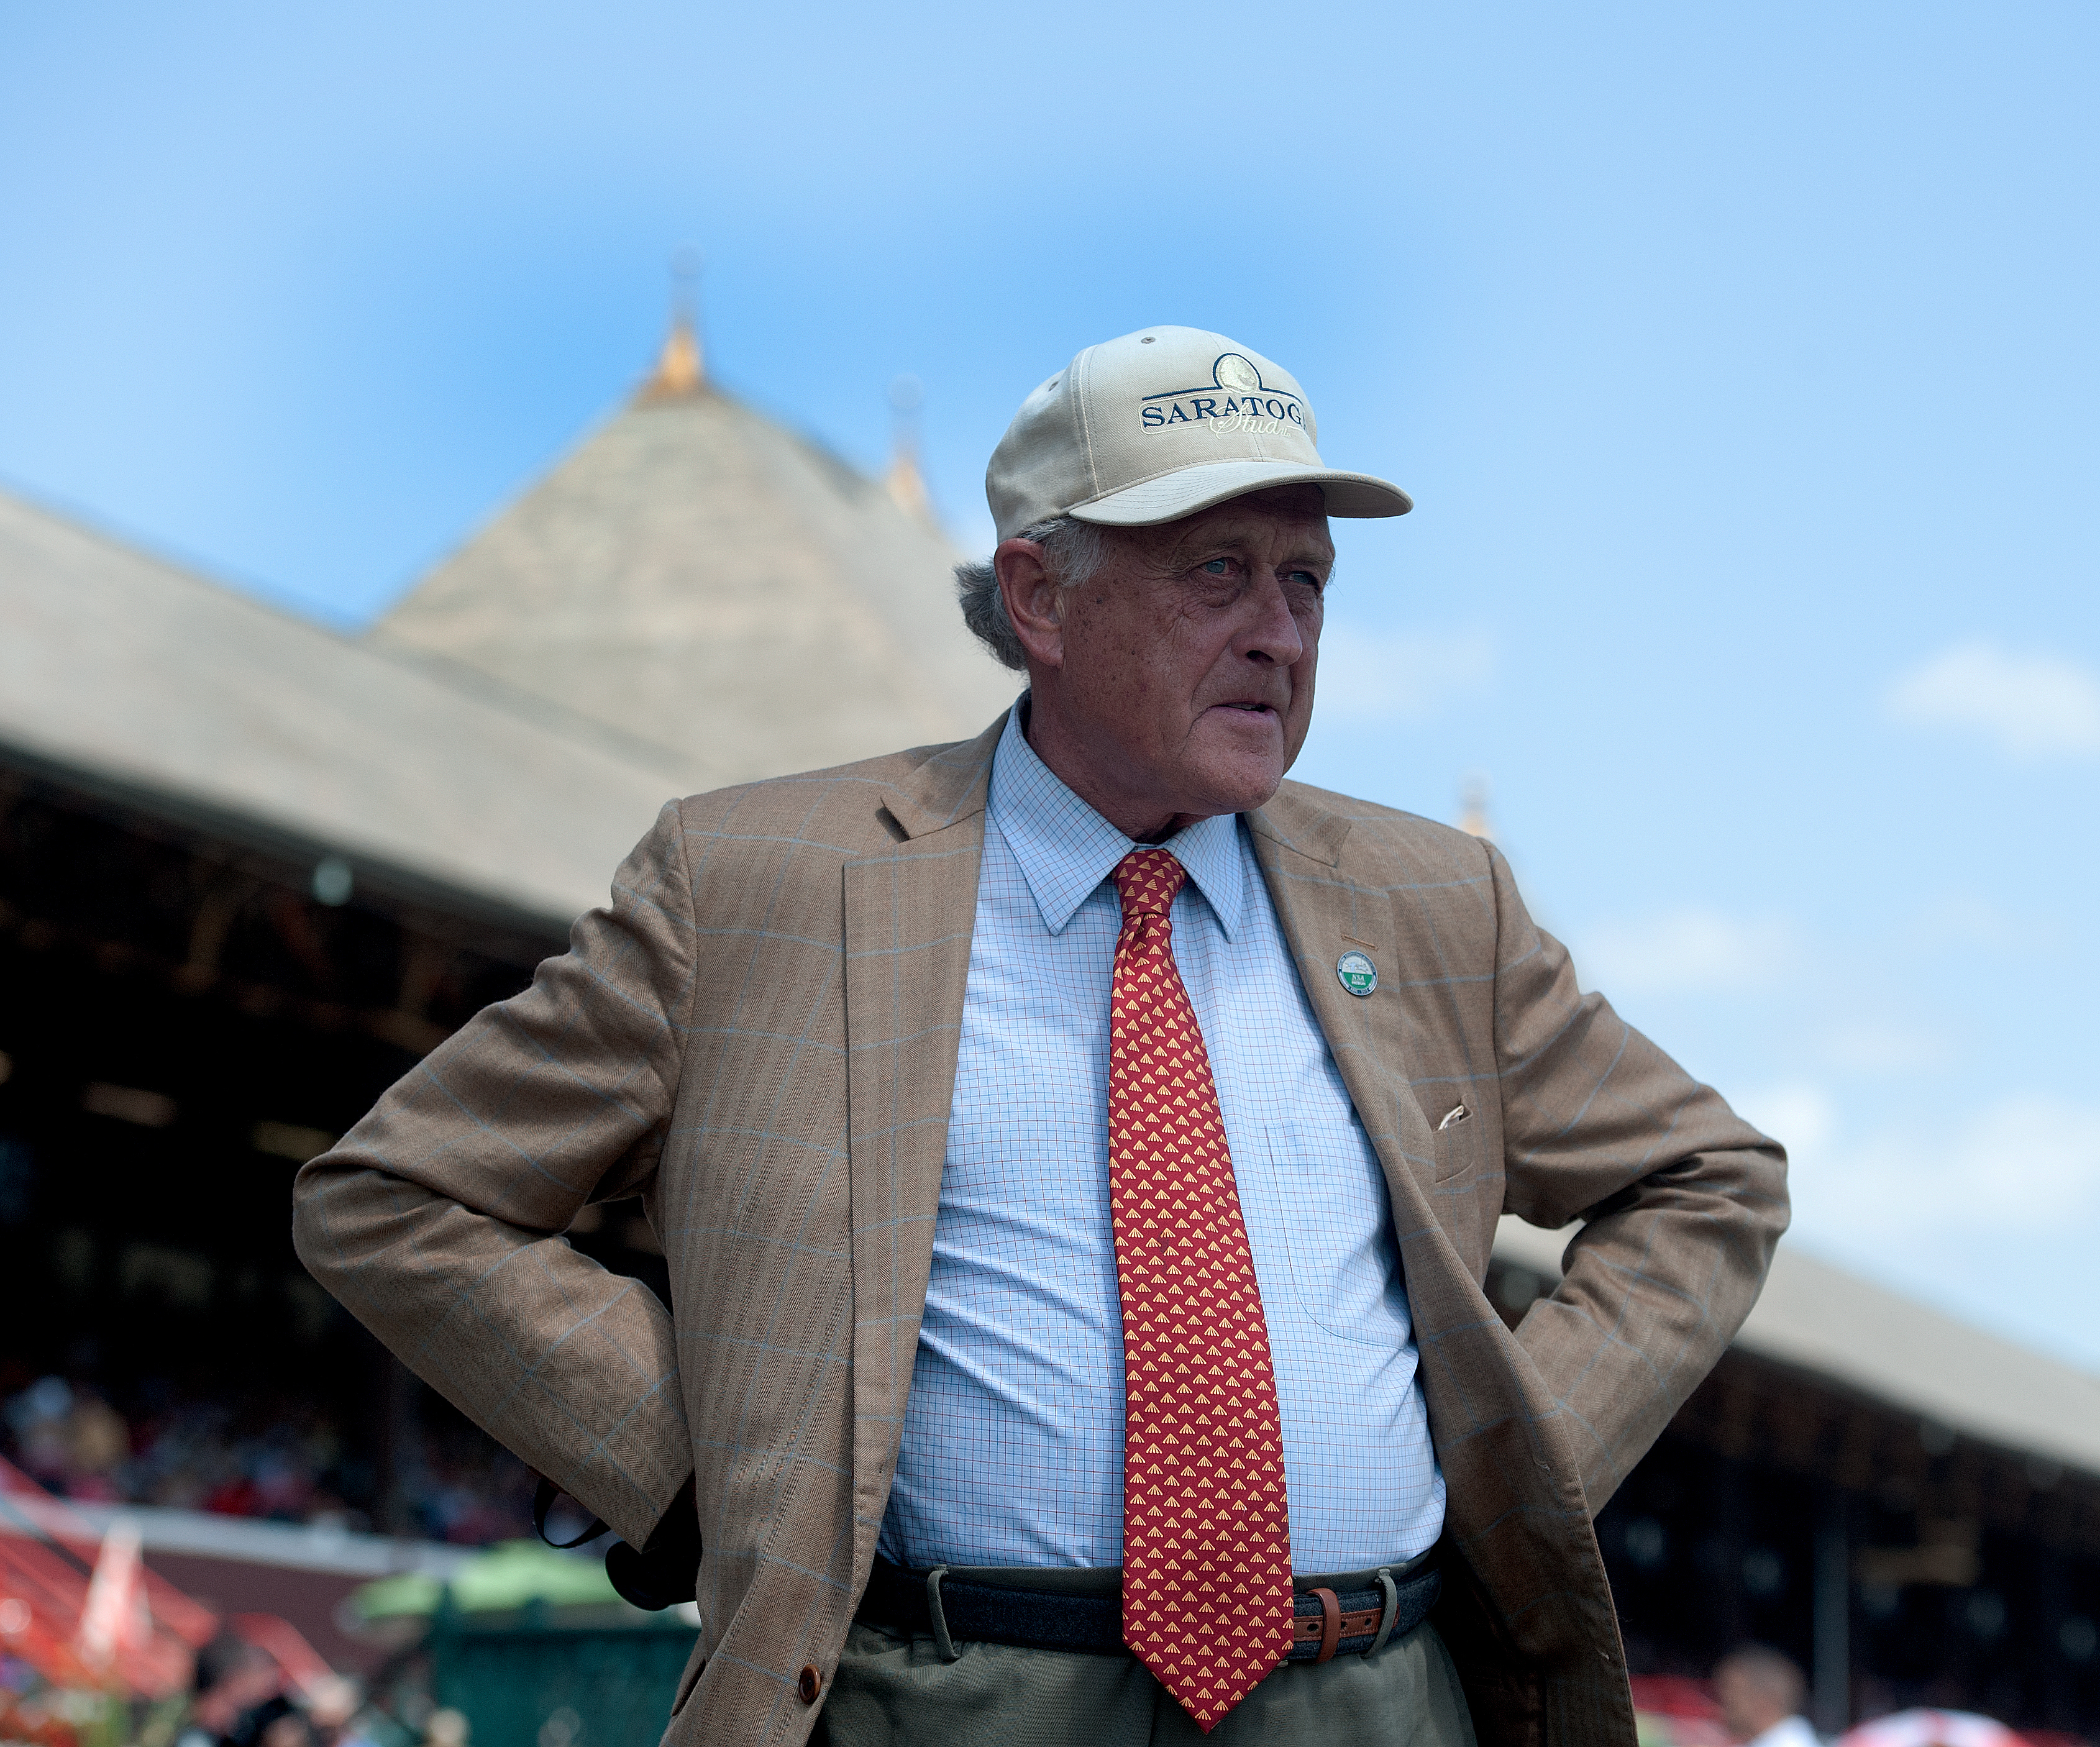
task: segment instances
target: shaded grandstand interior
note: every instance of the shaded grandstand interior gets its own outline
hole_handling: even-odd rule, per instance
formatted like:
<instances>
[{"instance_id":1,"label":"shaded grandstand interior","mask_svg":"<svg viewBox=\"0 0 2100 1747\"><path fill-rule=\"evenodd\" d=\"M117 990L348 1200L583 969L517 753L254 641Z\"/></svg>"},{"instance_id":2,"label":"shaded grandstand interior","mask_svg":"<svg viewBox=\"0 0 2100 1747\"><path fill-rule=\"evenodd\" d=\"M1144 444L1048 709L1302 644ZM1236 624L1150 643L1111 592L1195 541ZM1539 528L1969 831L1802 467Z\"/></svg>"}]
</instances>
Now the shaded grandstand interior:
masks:
<instances>
[{"instance_id":1,"label":"shaded grandstand interior","mask_svg":"<svg viewBox=\"0 0 2100 1747\"><path fill-rule=\"evenodd\" d=\"M430 1538L484 1542L530 1531L525 1471L393 1361L302 1269L289 1244L289 1186L298 1164L351 1126L382 1090L470 1013L522 986L559 935L397 880L222 822L180 818L22 767L0 770L0 1387L7 1448L36 1477L73 1496L373 1528ZM615 1208L575 1242L662 1289L663 1274L637 1210Z\"/></svg>"},{"instance_id":2,"label":"shaded grandstand interior","mask_svg":"<svg viewBox=\"0 0 2100 1747\"><path fill-rule=\"evenodd\" d=\"M2020 1728L2100 1733L2100 1480L2021 1453L1993 1447L1812 1374L1731 1348L1599 1515L1596 1532L1612 1580L1632 1674L1705 1676L1730 1648L1753 1639L1781 1648L1814 1674L1818 1724L1827 1731L1913 1705L1982 1711ZM1512 1326L1546 1283L1534 1272L1498 1257L1490 1269L1489 1295Z\"/></svg>"}]
</instances>

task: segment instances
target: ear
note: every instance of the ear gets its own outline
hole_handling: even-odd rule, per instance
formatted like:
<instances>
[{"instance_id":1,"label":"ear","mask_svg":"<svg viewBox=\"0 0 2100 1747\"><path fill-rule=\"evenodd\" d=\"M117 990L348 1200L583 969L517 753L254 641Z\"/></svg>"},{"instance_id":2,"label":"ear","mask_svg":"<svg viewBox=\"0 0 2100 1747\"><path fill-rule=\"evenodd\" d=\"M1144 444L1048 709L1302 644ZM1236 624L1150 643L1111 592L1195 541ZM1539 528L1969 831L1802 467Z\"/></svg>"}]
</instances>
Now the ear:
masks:
<instances>
[{"instance_id":1,"label":"ear","mask_svg":"<svg viewBox=\"0 0 2100 1747\"><path fill-rule=\"evenodd\" d=\"M992 557L1005 610L1032 667L1055 669L1061 667L1063 642L1063 592L1045 565L1041 544L1015 537L1000 543Z\"/></svg>"}]
</instances>

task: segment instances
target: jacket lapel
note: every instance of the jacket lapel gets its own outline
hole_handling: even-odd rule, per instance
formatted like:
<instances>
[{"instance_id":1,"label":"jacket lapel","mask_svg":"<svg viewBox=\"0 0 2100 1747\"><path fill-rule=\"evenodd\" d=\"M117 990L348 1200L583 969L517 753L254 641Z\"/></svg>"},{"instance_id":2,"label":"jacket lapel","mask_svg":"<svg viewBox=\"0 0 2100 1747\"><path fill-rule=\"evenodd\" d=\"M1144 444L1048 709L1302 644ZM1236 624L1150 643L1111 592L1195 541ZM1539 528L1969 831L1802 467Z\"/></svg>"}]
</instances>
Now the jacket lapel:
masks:
<instances>
[{"instance_id":1,"label":"jacket lapel","mask_svg":"<svg viewBox=\"0 0 2100 1747\"><path fill-rule=\"evenodd\" d=\"M1465 1545L1470 1504L1464 1462L1453 1460L1493 1409L1480 1400L1480 1379L1461 1376L1451 1364L1448 1335L1493 1324L1496 1336L1503 1333L1436 1214L1436 1136L1409 1079L1410 1065L1429 1053L1416 1046L1404 990L1410 979L1409 948L1389 895L1353 882L1340 865L1348 823L1286 790L1249 819L1258 858L1307 995L1353 1103L1380 1161L1388 1189L1433 1438L1449 1484L1447 1524ZM1352 949L1368 954L1379 970L1379 986L1361 999L1343 990L1336 972L1336 960Z\"/></svg>"},{"instance_id":2,"label":"jacket lapel","mask_svg":"<svg viewBox=\"0 0 2100 1747\"><path fill-rule=\"evenodd\" d=\"M864 1578L872 1559L909 1387L930 1264L973 926L989 774L1004 716L973 741L944 748L886 792L882 814L894 845L845 864L844 893L854 1317L854 1471L856 1584Z\"/></svg>"},{"instance_id":3,"label":"jacket lapel","mask_svg":"<svg viewBox=\"0 0 2100 1747\"><path fill-rule=\"evenodd\" d=\"M1266 808L1247 815L1256 855L1309 1002L1388 1177L1396 1224L1404 1237L1411 1225L1431 1220L1427 1194L1435 1168L1435 1138L1407 1077L1410 1049L1404 1004L1393 998L1390 986L1400 976L1392 903L1384 893L1357 885L1340 867L1349 822L1285 789ZM1387 985L1366 999L1345 991L1337 973L1337 960L1352 950L1368 954Z\"/></svg>"},{"instance_id":4,"label":"jacket lapel","mask_svg":"<svg viewBox=\"0 0 2100 1747\"><path fill-rule=\"evenodd\" d=\"M1410 1081L1410 1066L1430 1053L1414 1035L1414 1020L1405 990L1419 942L1401 937L1401 921L1388 894L1353 882L1340 865L1348 822L1286 790L1249 820L1261 867L1312 1009L1383 1167L1423 1369L1421 1373L1440 1451L1502 1406L1484 1407L1477 1379L1460 1378L1446 1361L1445 1336L1493 1323L1493 1336L1504 1335L1439 1212L1436 1135ZM1346 992L1336 974L1336 960L1352 949L1366 952L1379 968L1380 986L1366 999Z\"/></svg>"}]
</instances>

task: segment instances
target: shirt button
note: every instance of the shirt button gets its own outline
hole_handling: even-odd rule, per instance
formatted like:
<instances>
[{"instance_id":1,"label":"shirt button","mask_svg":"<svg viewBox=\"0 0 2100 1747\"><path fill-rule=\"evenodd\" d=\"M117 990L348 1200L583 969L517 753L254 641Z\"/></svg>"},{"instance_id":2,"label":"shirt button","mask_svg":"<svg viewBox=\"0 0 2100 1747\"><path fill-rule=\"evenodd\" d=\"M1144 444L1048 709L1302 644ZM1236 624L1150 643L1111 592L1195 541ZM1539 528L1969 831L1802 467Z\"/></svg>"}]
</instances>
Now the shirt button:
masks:
<instances>
[{"instance_id":1,"label":"shirt button","mask_svg":"<svg viewBox=\"0 0 2100 1747\"><path fill-rule=\"evenodd\" d=\"M820 1671L813 1665L805 1665L801 1670L796 1684L796 1692L804 1704L814 1704L822 1692L823 1679Z\"/></svg>"}]
</instances>

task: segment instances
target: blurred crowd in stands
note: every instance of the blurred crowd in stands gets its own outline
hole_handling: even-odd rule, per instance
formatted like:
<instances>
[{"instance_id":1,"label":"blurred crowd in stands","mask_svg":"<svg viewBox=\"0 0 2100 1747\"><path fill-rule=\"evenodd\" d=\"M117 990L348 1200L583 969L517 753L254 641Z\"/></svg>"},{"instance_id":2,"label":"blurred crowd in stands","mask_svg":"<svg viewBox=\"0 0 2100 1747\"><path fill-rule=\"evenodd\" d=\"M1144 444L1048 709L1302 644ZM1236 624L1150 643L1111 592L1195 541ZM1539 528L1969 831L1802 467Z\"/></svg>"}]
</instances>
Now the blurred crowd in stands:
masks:
<instances>
[{"instance_id":1,"label":"blurred crowd in stands","mask_svg":"<svg viewBox=\"0 0 2100 1747\"><path fill-rule=\"evenodd\" d=\"M391 1475L349 1445L331 1414L318 1403L277 1393L213 1396L157 1380L144 1383L118 1405L94 1383L51 1374L14 1387L0 1405L0 1444L11 1458L48 1489L79 1501L171 1507L292 1523L319 1523L479 1546L530 1533L532 1485L524 1467L463 1422L419 1427L396 1452Z\"/></svg>"}]
</instances>

